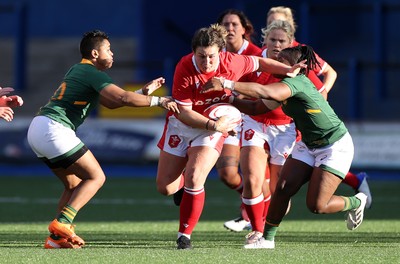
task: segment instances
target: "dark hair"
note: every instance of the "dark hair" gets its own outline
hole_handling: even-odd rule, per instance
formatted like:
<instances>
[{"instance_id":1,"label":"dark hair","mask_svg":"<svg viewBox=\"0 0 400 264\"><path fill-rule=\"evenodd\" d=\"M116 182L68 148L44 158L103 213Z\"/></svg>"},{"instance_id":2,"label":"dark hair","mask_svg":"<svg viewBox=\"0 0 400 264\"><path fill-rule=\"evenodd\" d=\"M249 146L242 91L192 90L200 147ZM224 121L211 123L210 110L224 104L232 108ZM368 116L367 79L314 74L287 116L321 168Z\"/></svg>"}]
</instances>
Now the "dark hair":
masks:
<instances>
[{"instance_id":1,"label":"dark hair","mask_svg":"<svg viewBox=\"0 0 400 264\"><path fill-rule=\"evenodd\" d=\"M299 72L307 75L309 71L315 69L318 65L319 67L321 66L317 59L312 47L307 45L298 45L298 46L287 48L284 49L279 52L278 59L282 58L286 60L292 65L298 63L303 60L307 60L306 62L307 68L302 68Z\"/></svg>"},{"instance_id":2,"label":"dark hair","mask_svg":"<svg viewBox=\"0 0 400 264\"><path fill-rule=\"evenodd\" d=\"M210 46L217 45L220 52L226 46L225 39L227 35L227 31L224 27L217 24L212 24L210 27L206 28L201 28L197 30L193 38L192 39L192 49L194 53L197 47L208 47Z\"/></svg>"},{"instance_id":3,"label":"dark hair","mask_svg":"<svg viewBox=\"0 0 400 264\"><path fill-rule=\"evenodd\" d=\"M238 16L241 24L245 29L245 33L243 36L243 38L251 42L253 42L253 38L255 34L254 28L252 23L251 22L248 18L242 11L234 9L227 9L218 16L217 23L221 25L222 25L222 22L225 16L230 14Z\"/></svg>"},{"instance_id":4,"label":"dark hair","mask_svg":"<svg viewBox=\"0 0 400 264\"><path fill-rule=\"evenodd\" d=\"M80 43L80 52L82 56L82 58L90 59L91 57L91 53L93 49L98 49L100 45L105 39L109 39L108 35L104 32L99 30L94 30L84 33L84 34Z\"/></svg>"}]
</instances>

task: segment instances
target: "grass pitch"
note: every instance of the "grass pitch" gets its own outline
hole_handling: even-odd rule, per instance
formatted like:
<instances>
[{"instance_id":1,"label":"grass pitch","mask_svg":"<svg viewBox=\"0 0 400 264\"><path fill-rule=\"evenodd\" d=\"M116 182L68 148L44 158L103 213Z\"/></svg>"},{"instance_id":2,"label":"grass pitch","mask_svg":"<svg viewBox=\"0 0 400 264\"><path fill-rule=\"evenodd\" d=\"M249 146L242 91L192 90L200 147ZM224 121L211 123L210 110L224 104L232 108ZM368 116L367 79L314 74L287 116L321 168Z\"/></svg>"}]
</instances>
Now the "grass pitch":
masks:
<instances>
[{"instance_id":1,"label":"grass pitch","mask_svg":"<svg viewBox=\"0 0 400 264\"><path fill-rule=\"evenodd\" d=\"M104 186L90 203L80 211L75 220L76 232L87 241L86 247L78 250L43 250L43 243L48 234L47 226L54 217L58 198L62 189L61 185L55 177L12 177L2 176L0 188L0 263L169 263L353 263L400 263L400 197L398 193L400 182L369 181L373 194L373 208L366 210L363 224L356 231L347 231L343 213L328 215L315 215L306 210L304 187L292 202L292 210L282 223L276 238L276 250L246 250L242 248L246 231L238 233L230 232L223 228L223 223L237 216L240 200L236 193L227 189L218 179L208 179L206 186L206 204L200 221L192 235L193 250L189 251L175 250L175 243L178 225L179 208L174 205L171 197L165 197L157 193L155 186L155 179L143 178L109 178ZM341 186L338 192L349 195L353 191L346 186Z\"/></svg>"}]
</instances>

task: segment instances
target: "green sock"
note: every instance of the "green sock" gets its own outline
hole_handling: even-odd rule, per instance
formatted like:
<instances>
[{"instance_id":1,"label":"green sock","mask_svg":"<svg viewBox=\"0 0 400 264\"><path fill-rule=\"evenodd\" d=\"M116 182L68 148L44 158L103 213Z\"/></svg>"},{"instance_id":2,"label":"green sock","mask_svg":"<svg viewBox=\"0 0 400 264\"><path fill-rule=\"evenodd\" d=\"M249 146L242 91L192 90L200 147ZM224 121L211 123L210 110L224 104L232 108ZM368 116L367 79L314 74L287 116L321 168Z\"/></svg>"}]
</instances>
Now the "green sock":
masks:
<instances>
[{"instance_id":1,"label":"green sock","mask_svg":"<svg viewBox=\"0 0 400 264\"><path fill-rule=\"evenodd\" d=\"M345 204L344 209L341 211L347 211L358 208L360 206L361 202L358 198L354 196L348 197L342 196L343 200L344 198Z\"/></svg>"},{"instance_id":2,"label":"green sock","mask_svg":"<svg viewBox=\"0 0 400 264\"><path fill-rule=\"evenodd\" d=\"M66 205L62 210L57 219L59 222L64 223L68 223L72 224L73 221L77 213L77 210L76 210L72 207L70 205Z\"/></svg>"},{"instance_id":3,"label":"green sock","mask_svg":"<svg viewBox=\"0 0 400 264\"><path fill-rule=\"evenodd\" d=\"M273 241L279 226L279 223L275 223L278 221L272 221L268 219L267 220L265 224L263 236L266 240Z\"/></svg>"}]
</instances>

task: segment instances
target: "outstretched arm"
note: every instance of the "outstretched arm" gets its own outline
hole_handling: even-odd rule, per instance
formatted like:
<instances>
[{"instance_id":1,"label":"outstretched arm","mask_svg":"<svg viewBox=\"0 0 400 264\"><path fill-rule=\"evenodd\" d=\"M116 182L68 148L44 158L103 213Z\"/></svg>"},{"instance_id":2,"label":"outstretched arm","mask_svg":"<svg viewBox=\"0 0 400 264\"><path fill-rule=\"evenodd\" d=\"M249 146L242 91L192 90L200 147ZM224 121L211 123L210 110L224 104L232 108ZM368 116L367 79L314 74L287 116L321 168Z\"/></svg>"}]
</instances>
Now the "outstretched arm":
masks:
<instances>
[{"instance_id":1,"label":"outstretched arm","mask_svg":"<svg viewBox=\"0 0 400 264\"><path fill-rule=\"evenodd\" d=\"M202 92L220 91L224 89L234 90L239 93L252 98L263 99L271 99L280 102L285 100L291 96L291 90L286 84L279 82L266 85L262 85L257 83L251 82L235 82L228 80L214 77L205 83L202 87Z\"/></svg>"},{"instance_id":2,"label":"outstretched arm","mask_svg":"<svg viewBox=\"0 0 400 264\"><path fill-rule=\"evenodd\" d=\"M100 100L101 104L108 108L112 109L121 107L125 106L136 107L146 107L159 106L165 109L170 110L174 112L179 112L177 105L172 98L168 97L164 97L150 96L144 95L129 91L126 91L118 86L114 84L109 84L100 92L101 98Z\"/></svg>"},{"instance_id":3,"label":"outstretched arm","mask_svg":"<svg viewBox=\"0 0 400 264\"><path fill-rule=\"evenodd\" d=\"M14 114L13 110L9 107L0 107L0 118L1 118L9 122L13 120L13 114Z\"/></svg>"},{"instance_id":4,"label":"outstretched arm","mask_svg":"<svg viewBox=\"0 0 400 264\"><path fill-rule=\"evenodd\" d=\"M292 66L290 66L273 59L261 57L257 57L259 61L259 67L258 71L266 72L285 77L294 77L298 74L301 69L301 68L305 68L308 66L305 64L306 60L304 60Z\"/></svg>"},{"instance_id":5,"label":"outstretched arm","mask_svg":"<svg viewBox=\"0 0 400 264\"><path fill-rule=\"evenodd\" d=\"M3 87L5 88L0 87L0 96L3 96L8 94L13 91L15 90L11 87Z\"/></svg>"},{"instance_id":6,"label":"outstretched arm","mask_svg":"<svg viewBox=\"0 0 400 264\"><path fill-rule=\"evenodd\" d=\"M0 107L12 107L10 108L18 107L23 105L23 99L19 96L17 95L7 96L4 95L0 97Z\"/></svg>"},{"instance_id":7,"label":"outstretched arm","mask_svg":"<svg viewBox=\"0 0 400 264\"><path fill-rule=\"evenodd\" d=\"M15 90L11 87L3 87L5 88L0 87L0 107L12 107L10 108L21 106L23 105L23 100L20 96L16 95L7 96L9 93L14 91Z\"/></svg>"},{"instance_id":8,"label":"outstretched arm","mask_svg":"<svg viewBox=\"0 0 400 264\"><path fill-rule=\"evenodd\" d=\"M163 77L159 77L159 78L153 80L148 83L140 89L135 91L137 93L145 95L150 95L155 91L162 87L162 86L165 82L165 80Z\"/></svg>"},{"instance_id":9,"label":"outstretched arm","mask_svg":"<svg viewBox=\"0 0 400 264\"><path fill-rule=\"evenodd\" d=\"M242 99L235 97L234 96L232 103L232 105L239 109L239 111L248 115L259 115L273 110L280 106L280 103L273 100L265 99L260 99L255 101L246 99Z\"/></svg>"}]
</instances>

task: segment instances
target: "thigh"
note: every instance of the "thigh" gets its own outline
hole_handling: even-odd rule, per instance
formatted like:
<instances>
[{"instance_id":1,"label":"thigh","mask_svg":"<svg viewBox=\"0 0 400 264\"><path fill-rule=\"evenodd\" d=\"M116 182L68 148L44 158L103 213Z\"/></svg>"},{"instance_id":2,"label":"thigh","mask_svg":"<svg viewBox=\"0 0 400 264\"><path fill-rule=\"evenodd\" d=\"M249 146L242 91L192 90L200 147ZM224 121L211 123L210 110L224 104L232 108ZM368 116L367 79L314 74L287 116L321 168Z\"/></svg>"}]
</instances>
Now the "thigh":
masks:
<instances>
[{"instance_id":1,"label":"thigh","mask_svg":"<svg viewBox=\"0 0 400 264\"><path fill-rule=\"evenodd\" d=\"M60 180L63 184L65 188L66 189L70 190L73 189L79 185L79 184L82 180L74 174L66 169L62 168L54 168L56 169L51 169L53 172Z\"/></svg>"},{"instance_id":2,"label":"thigh","mask_svg":"<svg viewBox=\"0 0 400 264\"><path fill-rule=\"evenodd\" d=\"M79 178L83 180L89 180L94 179L105 178L105 175L100 165L97 160L93 154L89 149L87 152L71 165L67 168L67 170L70 174L74 174Z\"/></svg>"},{"instance_id":3,"label":"thigh","mask_svg":"<svg viewBox=\"0 0 400 264\"><path fill-rule=\"evenodd\" d=\"M299 160L294 159L289 157L286 161L281 171L276 187L275 192L283 191L287 192L292 197L300 189L302 185L309 181L313 171L313 167Z\"/></svg>"},{"instance_id":4,"label":"thigh","mask_svg":"<svg viewBox=\"0 0 400 264\"><path fill-rule=\"evenodd\" d=\"M221 154L218 159L216 165L217 170L225 169L228 167L233 167L234 172L237 173L238 168L239 164L240 152L240 148L238 145L224 144L222 149Z\"/></svg>"},{"instance_id":5,"label":"thigh","mask_svg":"<svg viewBox=\"0 0 400 264\"><path fill-rule=\"evenodd\" d=\"M250 181L258 185L260 190L265 178L265 171L267 167L268 154L266 152L263 148L251 146L241 148L240 159L240 166L243 176L245 182Z\"/></svg>"},{"instance_id":6,"label":"thigh","mask_svg":"<svg viewBox=\"0 0 400 264\"><path fill-rule=\"evenodd\" d=\"M179 185L179 181L176 181L180 176L185 168L186 163L188 158L174 155L161 150L158 162L157 175L156 180L157 186L159 190L164 190L169 189L173 190L172 193L179 188L174 184ZM172 184L175 186L170 186Z\"/></svg>"},{"instance_id":7,"label":"thigh","mask_svg":"<svg viewBox=\"0 0 400 264\"><path fill-rule=\"evenodd\" d=\"M283 167L282 165L270 164L269 163L270 176L270 180L269 185L271 193L272 195L275 191L275 190L279 177L281 170Z\"/></svg>"},{"instance_id":8,"label":"thigh","mask_svg":"<svg viewBox=\"0 0 400 264\"><path fill-rule=\"evenodd\" d=\"M53 168L52 170L55 175L61 180L66 188L69 189L75 188L82 180L100 180L105 181L105 175L101 167L91 151L89 150L84 154L77 160L67 168Z\"/></svg>"},{"instance_id":9,"label":"thigh","mask_svg":"<svg viewBox=\"0 0 400 264\"><path fill-rule=\"evenodd\" d=\"M204 187L205 182L207 177L211 170L214 166L219 156L219 152L214 148L207 146L198 146L196 147L191 147L188 151L188 161L185 170L185 186L189 188L198 189Z\"/></svg>"},{"instance_id":10,"label":"thigh","mask_svg":"<svg viewBox=\"0 0 400 264\"><path fill-rule=\"evenodd\" d=\"M307 204L315 208L321 208L325 206L329 201L337 189L342 180L340 177L330 172L317 167L315 167L312 173L308 187L307 196Z\"/></svg>"}]
</instances>

